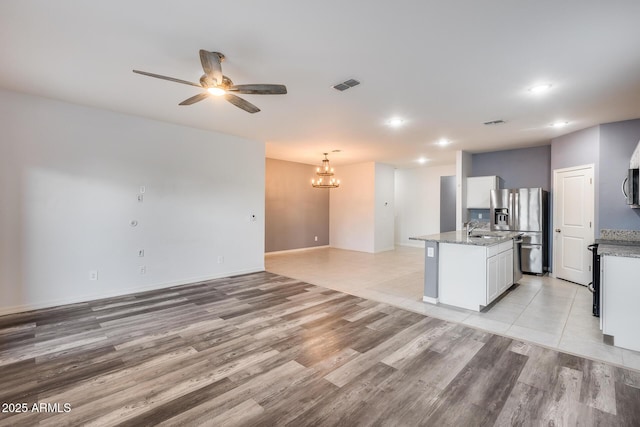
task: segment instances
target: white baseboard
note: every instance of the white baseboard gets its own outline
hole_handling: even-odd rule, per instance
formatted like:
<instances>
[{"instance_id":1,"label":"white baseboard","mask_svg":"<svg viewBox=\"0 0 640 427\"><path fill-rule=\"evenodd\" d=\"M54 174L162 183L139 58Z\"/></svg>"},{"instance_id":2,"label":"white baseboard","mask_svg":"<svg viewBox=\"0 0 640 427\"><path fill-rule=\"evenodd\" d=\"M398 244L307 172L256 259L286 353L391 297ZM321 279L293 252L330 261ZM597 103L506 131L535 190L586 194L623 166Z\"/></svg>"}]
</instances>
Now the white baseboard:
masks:
<instances>
[{"instance_id":1,"label":"white baseboard","mask_svg":"<svg viewBox=\"0 0 640 427\"><path fill-rule=\"evenodd\" d=\"M396 245L399 246L411 247L420 248L424 249L424 242L422 241L418 242L417 240L415 243L411 242L397 242Z\"/></svg>"},{"instance_id":2,"label":"white baseboard","mask_svg":"<svg viewBox=\"0 0 640 427\"><path fill-rule=\"evenodd\" d=\"M434 298L425 296L423 296L423 301L429 303L433 304L437 304L439 303L439 299L438 298Z\"/></svg>"},{"instance_id":3,"label":"white baseboard","mask_svg":"<svg viewBox=\"0 0 640 427\"><path fill-rule=\"evenodd\" d=\"M318 246L302 248L287 250L277 251L267 252L266 251L265 256L281 254L292 253L306 251L325 248L329 248L331 246L329 245L321 245L323 246Z\"/></svg>"},{"instance_id":4,"label":"white baseboard","mask_svg":"<svg viewBox=\"0 0 640 427\"><path fill-rule=\"evenodd\" d=\"M256 267L258 268L228 272L216 275L203 277L199 277L138 287L126 288L116 292L99 293L68 297L52 300L15 306L4 307L0 307L0 316L47 308L55 307L63 305L73 304L120 296L164 288L169 288L199 282L227 277L253 273L264 271L264 268Z\"/></svg>"},{"instance_id":5,"label":"white baseboard","mask_svg":"<svg viewBox=\"0 0 640 427\"><path fill-rule=\"evenodd\" d=\"M373 253L379 253L388 251L392 251L395 250L395 245L393 246L381 249L378 250Z\"/></svg>"}]
</instances>

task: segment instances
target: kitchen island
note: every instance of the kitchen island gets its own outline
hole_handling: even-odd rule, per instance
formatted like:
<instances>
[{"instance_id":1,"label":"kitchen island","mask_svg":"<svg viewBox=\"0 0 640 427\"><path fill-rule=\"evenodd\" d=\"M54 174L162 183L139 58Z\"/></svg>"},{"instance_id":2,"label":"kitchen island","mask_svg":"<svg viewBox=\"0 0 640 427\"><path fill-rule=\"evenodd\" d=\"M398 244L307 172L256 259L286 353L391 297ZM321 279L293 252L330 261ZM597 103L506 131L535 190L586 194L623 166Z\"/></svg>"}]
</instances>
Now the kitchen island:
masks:
<instances>
[{"instance_id":1,"label":"kitchen island","mask_svg":"<svg viewBox=\"0 0 640 427\"><path fill-rule=\"evenodd\" d=\"M512 240L520 234L516 232L494 232L486 230L477 230L470 235L463 231L455 231L431 235L412 237L411 240L425 241L425 283L423 300L432 303L441 303L476 311L482 310L510 287L513 283L514 248Z\"/></svg>"}]
</instances>

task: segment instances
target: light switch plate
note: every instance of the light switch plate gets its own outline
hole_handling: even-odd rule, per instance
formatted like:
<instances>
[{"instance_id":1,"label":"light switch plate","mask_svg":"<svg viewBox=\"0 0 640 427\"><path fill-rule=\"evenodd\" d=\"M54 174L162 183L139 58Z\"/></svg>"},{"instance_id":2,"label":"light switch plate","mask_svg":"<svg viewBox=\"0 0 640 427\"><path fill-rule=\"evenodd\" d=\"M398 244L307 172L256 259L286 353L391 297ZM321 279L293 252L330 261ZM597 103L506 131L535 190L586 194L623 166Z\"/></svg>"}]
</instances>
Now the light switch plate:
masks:
<instances>
[{"instance_id":1,"label":"light switch plate","mask_svg":"<svg viewBox=\"0 0 640 427\"><path fill-rule=\"evenodd\" d=\"M427 250L427 256L430 257L434 257L434 248L432 247L428 247Z\"/></svg>"}]
</instances>

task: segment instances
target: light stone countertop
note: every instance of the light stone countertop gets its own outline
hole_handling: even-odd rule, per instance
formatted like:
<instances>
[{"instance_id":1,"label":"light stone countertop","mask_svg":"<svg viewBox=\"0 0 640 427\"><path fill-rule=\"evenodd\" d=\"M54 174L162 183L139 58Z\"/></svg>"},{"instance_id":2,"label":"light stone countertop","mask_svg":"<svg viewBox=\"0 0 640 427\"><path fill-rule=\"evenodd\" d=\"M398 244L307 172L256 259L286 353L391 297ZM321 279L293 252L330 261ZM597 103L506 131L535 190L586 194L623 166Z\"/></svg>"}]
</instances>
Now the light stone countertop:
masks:
<instances>
[{"instance_id":1,"label":"light stone countertop","mask_svg":"<svg viewBox=\"0 0 640 427\"><path fill-rule=\"evenodd\" d=\"M636 242L635 244L631 244L627 242L620 244L609 241L605 243L599 243L598 248L598 255L605 256L614 256L625 257L640 258L640 242Z\"/></svg>"},{"instance_id":2,"label":"light stone countertop","mask_svg":"<svg viewBox=\"0 0 640 427\"><path fill-rule=\"evenodd\" d=\"M480 229L473 231L471 237L467 236L466 231L454 231L436 234L412 237L408 238L411 240L417 240L429 242L460 244L483 246L490 246L504 242L518 236L519 232L497 231L491 231Z\"/></svg>"},{"instance_id":3,"label":"light stone countertop","mask_svg":"<svg viewBox=\"0 0 640 427\"><path fill-rule=\"evenodd\" d=\"M598 244L598 255L640 258L640 231L635 230L600 229L600 238L595 240Z\"/></svg>"}]
</instances>

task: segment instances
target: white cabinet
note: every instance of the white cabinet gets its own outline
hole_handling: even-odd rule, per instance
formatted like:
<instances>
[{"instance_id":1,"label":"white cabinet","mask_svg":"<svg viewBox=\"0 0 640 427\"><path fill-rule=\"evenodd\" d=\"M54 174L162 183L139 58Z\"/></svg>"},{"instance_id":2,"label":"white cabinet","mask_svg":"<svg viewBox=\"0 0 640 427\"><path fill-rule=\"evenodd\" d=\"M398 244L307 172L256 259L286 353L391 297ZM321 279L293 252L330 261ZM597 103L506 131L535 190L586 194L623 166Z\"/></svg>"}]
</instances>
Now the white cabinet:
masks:
<instances>
[{"instance_id":1,"label":"white cabinet","mask_svg":"<svg viewBox=\"0 0 640 427\"><path fill-rule=\"evenodd\" d=\"M487 258L487 285L486 306L509 288L513 283L513 243L511 241L498 245L497 249L499 253Z\"/></svg>"},{"instance_id":2,"label":"white cabinet","mask_svg":"<svg viewBox=\"0 0 640 427\"><path fill-rule=\"evenodd\" d=\"M439 243L439 285L438 299L442 303L475 311L479 311L498 297L513 284L513 240L490 246L482 246L447 243Z\"/></svg>"},{"instance_id":3,"label":"white cabinet","mask_svg":"<svg viewBox=\"0 0 640 427\"><path fill-rule=\"evenodd\" d=\"M466 184L467 197L466 202L466 209L490 209L490 191L496 189L500 188L500 182L501 178L497 176L483 176L479 177L468 177Z\"/></svg>"},{"instance_id":4,"label":"white cabinet","mask_svg":"<svg viewBox=\"0 0 640 427\"><path fill-rule=\"evenodd\" d=\"M496 255L487 259L487 282L486 287L487 289L486 300L493 301L498 295L499 280L500 272L499 259L499 255Z\"/></svg>"},{"instance_id":5,"label":"white cabinet","mask_svg":"<svg viewBox=\"0 0 640 427\"><path fill-rule=\"evenodd\" d=\"M614 345L640 352L640 333L638 333L638 325L640 325L640 289L637 278L640 271L640 258L612 256L603 256L601 264L601 315L603 334L614 336Z\"/></svg>"}]
</instances>

